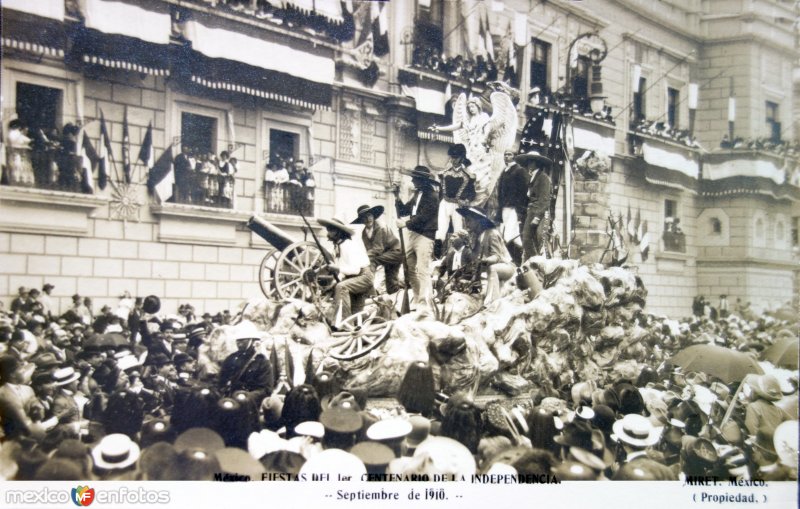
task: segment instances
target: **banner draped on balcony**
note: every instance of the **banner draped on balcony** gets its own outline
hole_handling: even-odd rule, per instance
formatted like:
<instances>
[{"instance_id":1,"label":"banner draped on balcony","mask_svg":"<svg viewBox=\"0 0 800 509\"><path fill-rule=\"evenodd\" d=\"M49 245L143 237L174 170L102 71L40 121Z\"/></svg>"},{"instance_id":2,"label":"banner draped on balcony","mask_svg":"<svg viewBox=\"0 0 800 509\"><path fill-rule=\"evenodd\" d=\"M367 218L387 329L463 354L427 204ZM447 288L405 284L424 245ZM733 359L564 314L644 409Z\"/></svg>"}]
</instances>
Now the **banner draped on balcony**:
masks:
<instances>
[{"instance_id":1,"label":"banner draped on balcony","mask_svg":"<svg viewBox=\"0 0 800 509\"><path fill-rule=\"evenodd\" d=\"M28 12L11 7L4 2L2 13L2 45L8 50L16 50L36 55L46 55L52 57L63 58L67 39L63 23L63 1L62 5L62 20L58 20L53 16L44 17L34 12Z\"/></svg>"},{"instance_id":2,"label":"banner draped on balcony","mask_svg":"<svg viewBox=\"0 0 800 509\"><path fill-rule=\"evenodd\" d=\"M86 0L83 24L76 27L73 36L73 45L70 55L71 64L78 66L99 66L154 75L169 75L169 55L168 48L171 30L171 18L168 10L158 11L147 9L126 3L103 0Z\"/></svg>"},{"instance_id":3,"label":"banner draped on balcony","mask_svg":"<svg viewBox=\"0 0 800 509\"><path fill-rule=\"evenodd\" d=\"M64 21L65 11L64 0L4 0L1 5L5 9L9 9L59 21ZM6 13L4 12L4 18Z\"/></svg>"},{"instance_id":4,"label":"banner draped on balcony","mask_svg":"<svg viewBox=\"0 0 800 509\"><path fill-rule=\"evenodd\" d=\"M332 98L332 83L335 77L335 65L331 48L314 47L309 43L297 42L296 46L307 43L307 47L296 47L264 40L245 34L212 27L193 20L186 22L183 35L190 44L177 49L173 56L173 70L191 84L213 90L235 92L310 108L330 106Z\"/></svg>"},{"instance_id":5,"label":"banner draped on balcony","mask_svg":"<svg viewBox=\"0 0 800 509\"><path fill-rule=\"evenodd\" d=\"M735 157L712 156L704 163L703 172L704 179L713 180L719 180L737 176L746 177L757 177L770 180L779 185L784 183L786 176L784 170L775 161L756 154L736 154Z\"/></svg>"},{"instance_id":6,"label":"banner draped on balcony","mask_svg":"<svg viewBox=\"0 0 800 509\"><path fill-rule=\"evenodd\" d=\"M761 177L733 176L714 180L702 180L701 192L703 196L713 196L718 197L736 195L763 195L772 197L776 199L787 199L796 202L800 202L800 189L795 186L784 184L776 184L773 179Z\"/></svg>"}]
</instances>

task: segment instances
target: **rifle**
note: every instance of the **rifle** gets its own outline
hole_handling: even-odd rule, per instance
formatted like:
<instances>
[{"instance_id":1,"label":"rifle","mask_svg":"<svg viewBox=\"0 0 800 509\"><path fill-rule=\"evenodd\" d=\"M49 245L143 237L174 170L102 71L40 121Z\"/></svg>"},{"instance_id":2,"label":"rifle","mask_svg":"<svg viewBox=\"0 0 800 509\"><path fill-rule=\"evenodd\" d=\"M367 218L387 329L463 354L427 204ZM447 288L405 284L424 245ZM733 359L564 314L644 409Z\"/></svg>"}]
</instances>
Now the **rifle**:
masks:
<instances>
[{"instance_id":1,"label":"rifle","mask_svg":"<svg viewBox=\"0 0 800 509\"><path fill-rule=\"evenodd\" d=\"M410 312L410 304L408 294L409 289L411 285L405 247L403 231L403 227L398 230L403 259L402 257L405 283L405 288L403 291L403 298L400 315L404 315Z\"/></svg>"},{"instance_id":2,"label":"rifle","mask_svg":"<svg viewBox=\"0 0 800 509\"><path fill-rule=\"evenodd\" d=\"M319 240L316 234L304 215L301 213L299 214L308 228L316 245L320 251L327 265L332 265L332 260L329 253L324 249ZM333 274L336 283L340 283L340 279L338 273Z\"/></svg>"}]
</instances>

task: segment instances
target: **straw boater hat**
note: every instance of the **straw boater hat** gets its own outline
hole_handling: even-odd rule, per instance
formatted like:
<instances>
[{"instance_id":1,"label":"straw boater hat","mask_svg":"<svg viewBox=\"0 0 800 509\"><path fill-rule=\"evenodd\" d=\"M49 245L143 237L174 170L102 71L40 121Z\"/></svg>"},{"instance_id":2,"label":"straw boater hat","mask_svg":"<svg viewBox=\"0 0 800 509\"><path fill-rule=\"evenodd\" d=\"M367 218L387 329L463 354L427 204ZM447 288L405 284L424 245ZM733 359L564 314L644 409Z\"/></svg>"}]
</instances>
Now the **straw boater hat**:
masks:
<instances>
[{"instance_id":1,"label":"straw boater hat","mask_svg":"<svg viewBox=\"0 0 800 509\"><path fill-rule=\"evenodd\" d=\"M372 207L367 206L369 205L360 205L357 210L357 218L350 223L353 224L363 224L365 215L368 214L372 215L373 218L376 219L382 215L384 211L384 207L379 205Z\"/></svg>"},{"instance_id":2,"label":"straw boater hat","mask_svg":"<svg viewBox=\"0 0 800 509\"><path fill-rule=\"evenodd\" d=\"M66 367L55 370L52 374L52 378L56 386L62 386L70 383L80 378L80 374L71 367Z\"/></svg>"},{"instance_id":3,"label":"straw boater hat","mask_svg":"<svg viewBox=\"0 0 800 509\"><path fill-rule=\"evenodd\" d=\"M466 218L472 218L476 220L486 229L495 227L497 225L489 217L480 210L474 207L457 207L457 212L461 215Z\"/></svg>"},{"instance_id":4,"label":"straw boater hat","mask_svg":"<svg viewBox=\"0 0 800 509\"><path fill-rule=\"evenodd\" d=\"M140 453L139 445L132 441L127 435L116 433L104 437L100 442L92 451L92 457L96 467L106 470L111 470L124 469L135 463L139 457Z\"/></svg>"},{"instance_id":5,"label":"straw boater hat","mask_svg":"<svg viewBox=\"0 0 800 509\"><path fill-rule=\"evenodd\" d=\"M515 158L515 162L523 167L527 167L527 165L532 163L548 165L552 165L552 160L541 154L535 149L531 149L526 153L517 155Z\"/></svg>"},{"instance_id":6,"label":"straw boater hat","mask_svg":"<svg viewBox=\"0 0 800 509\"><path fill-rule=\"evenodd\" d=\"M324 227L328 228L332 228L343 232L350 236L354 235L355 231L340 220L336 218L328 219L322 218L318 219L318 223Z\"/></svg>"},{"instance_id":7,"label":"straw boater hat","mask_svg":"<svg viewBox=\"0 0 800 509\"><path fill-rule=\"evenodd\" d=\"M631 445L639 447L647 447L655 444L660 438L662 428L658 428L654 427L650 420L638 414L629 414L614 423L613 428L616 439Z\"/></svg>"}]
</instances>

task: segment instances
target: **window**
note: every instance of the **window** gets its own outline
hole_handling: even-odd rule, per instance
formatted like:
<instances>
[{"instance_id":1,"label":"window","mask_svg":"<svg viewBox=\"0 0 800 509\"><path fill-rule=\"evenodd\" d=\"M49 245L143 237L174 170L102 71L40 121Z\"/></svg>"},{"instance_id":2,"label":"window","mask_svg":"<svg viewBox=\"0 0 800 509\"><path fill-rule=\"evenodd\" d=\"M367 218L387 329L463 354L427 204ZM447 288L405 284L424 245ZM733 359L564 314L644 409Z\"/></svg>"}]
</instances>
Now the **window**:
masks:
<instances>
[{"instance_id":1,"label":"window","mask_svg":"<svg viewBox=\"0 0 800 509\"><path fill-rule=\"evenodd\" d=\"M639 84L638 91L633 94L632 122L636 125L646 119L646 97L645 92L647 88L647 82L646 78L639 78Z\"/></svg>"},{"instance_id":2,"label":"window","mask_svg":"<svg viewBox=\"0 0 800 509\"><path fill-rule=\"evenodd\" d=\"M764 237L764 226L765 224L763 219L759 217L755 222L755 232L754 232L756 240L763 241Z\"/></svg>"},{"instance_id":3,"label":"window","mask_svg":"<svg viewBox=\"0 0 800 509\"><path fill-rule=\"evenodd\" d=\"M722 233L722 223L719 218L714 217L710 219L710 226L711 234L714 235L721 235Z\"/></svg>"},{"instance_id":4,"label":"window","mask_svg":"<svg viewBox=\"0 0 800 509\"><path fill-rule=\"evenodd\" d=\"M667 199L665 202L665 218L670 219L674 219L677 215L677 203L675 200Z\"/></svg>"},{"instance_id":5,"label":"window","mask_svg":"<svg viewBox=\"0 0 800 509\"><path fill-rule=\"evenodd\" d=\"M670 126L674 128L678 128L679 116L680 90L671 87L667 89L667 119Z\"/></svg>"},{"instance_id":6,"label":"window","mask_svg":"<svg viewBox=\"0 0 800 509\"><path fill-rule=\"evenodd\" d=\"M295 160L299 155L299 134L276 129L270 129L269 134L269 164L274 164L280 166L284 164L288 164L290 160Z\"/></svg>"},{"instance_id":7,"label":"window","mask_svg":"<svg viewBox=\"0 0 800 509\"><path fill-rule=\"evenodd\" d=\"M766 105L766 127L767 135L772 142L776 143L780 141L781 137L781 124L779 120L779 104L767 100Z\"/></svg>"},{"instance_id":8,"label":"window","mask_svg":"<svg viewBox=\"0 0 800 509\"><path fill-rule=\"evenodd\" d=\"M775 228L775 238L776 242L779 246L783 245L785 238L785 226L783 221L777 221Z\"/></svg>"},{"instance_id":9,"label":"window","mask_svg":"<svg viewBox=\"0 0 800 509\"><path fill-rule=\"evenodd\" d=\"M591 67L591 62L588 56L579 55L576 68L572 70L572 77L571 81L572 93L575 98L579 98L576 102L581 112L589 110L589 71Z\"/></svg>"},{"instance_id":10,"label":"window","mask_svg":"<svg viewBox=\"0 0 800 509\"><path fill-rule=\"evenodd\" d=\"M16 89L16 110L18 117L22 124L28 127L29 136L33 136L40 129L45 133L49 133L54 129L60 129L61 125L63 90L21 82L17 82Z\"/></svg>"},{"instance_id":11,"label":"window","mask_svg":"<svg viewBox=\"0 0 800 509\"><path fill-rule=\"evenodd\" d=\"M551 47L549 43L534 38L532 41L532 53L530 73L530 88L539 87L542 91L543 95L549 92L548 82Z\"/></svg>"},{"instance_id":12,"label":"window","mask_svg":"<svg viewBox=\"0 0 800 509\"><path fill-rule=\"evenodd\" d=\"M217 124L217 119L212 117L186 112L181 112L181 144L184 149L189 149L192 154L198 155L216 154Z\"/></svg>"}]
</instances>

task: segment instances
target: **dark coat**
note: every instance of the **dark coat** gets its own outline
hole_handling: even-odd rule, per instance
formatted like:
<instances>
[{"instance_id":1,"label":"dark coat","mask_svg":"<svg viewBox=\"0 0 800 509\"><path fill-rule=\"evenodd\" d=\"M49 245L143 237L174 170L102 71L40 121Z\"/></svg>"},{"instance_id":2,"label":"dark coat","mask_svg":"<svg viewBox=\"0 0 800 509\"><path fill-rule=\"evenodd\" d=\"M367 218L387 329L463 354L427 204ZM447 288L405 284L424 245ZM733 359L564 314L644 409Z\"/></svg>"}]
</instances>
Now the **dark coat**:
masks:
<instances>
[{"instance_id":1,"label":"dark coat","mask_svg":"<svg viewBox=\"0 0 800 509\"><path fill-rule=\"evenodd\" d=\"M395 204L398 217L411 216L407 224L409 230L429 238L433 240L438 226L438 215L439 201L438 192L431 186L427 186L422 189L416 191L408 202L404 204L400 200L396 200ZM416 214L412 215L413 208L419 193L423 193Z\"/></svg>"},{"instance_id":2,"label":"dark coat","mask_svg":"<svg viewBox=\"0 0 800 509\"><path fill-rule=\"evenodd\" d=\"M545 212L549 211L551 199L552 184L549 176L543 170L538 170L531 179L528 188L528 203L527 214L531 216L530 220L534 218L544 219Z\"/></svg>"},{"instance_id":3,"label":"dark coat","mask_svg":"<svg viewBox=\"0 0 800 509\"><path fill-rule=\"evenodd\" d=\"M243 352L238 351L228 356L222 364L220 374L220 385L227 394L238 390L251 391L265 391L270 394L272 390L272 368L268 359L263 354L255 354L252 349ZM238 372L242 374L237 377Z\"/></svg>"},{"instance_id":4,"label":"dark coat","mask_svg":"<svg viewBox=\"0 0 800 509\"><path fill-rule=\"evenodd\" d=\"M500 175L497 186L498 192L498 206L501 211L504 208L515 208L519 222L524 222L526 211L528 204L528 197L527 193L530 176L529 172L524 168L518 164L514 164Z\"/></svg>"}]
</instances>

